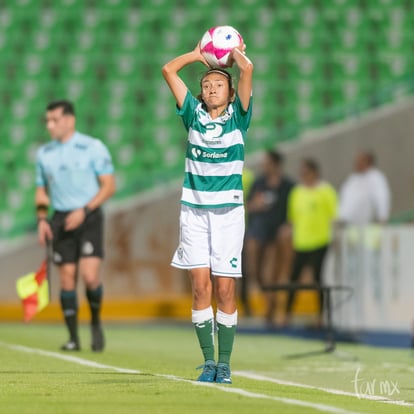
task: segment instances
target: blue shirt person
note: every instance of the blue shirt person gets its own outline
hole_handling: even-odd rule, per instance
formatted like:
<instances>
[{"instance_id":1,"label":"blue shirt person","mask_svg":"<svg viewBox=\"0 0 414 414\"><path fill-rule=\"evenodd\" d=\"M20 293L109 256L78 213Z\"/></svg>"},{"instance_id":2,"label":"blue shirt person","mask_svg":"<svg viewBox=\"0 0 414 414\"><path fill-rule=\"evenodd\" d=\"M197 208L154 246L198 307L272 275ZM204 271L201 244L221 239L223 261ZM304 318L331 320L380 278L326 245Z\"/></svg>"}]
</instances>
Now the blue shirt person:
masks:
<instances>
[{"instance_id":1,"label":"blue shirt person","mask_svg":"<svg viewBox=\"0 0 414 414\"><path fill-rule=\"evenodd\" d=\"M104 337L100 319L100 313L103 289L99 276L99 270L103 256L103 214L100 206L115 193L114 169L109 151L100 140L78 133L75 128L76 120L74 107L72 103L66 100L51 102L46 109L46 126L52 141L39 148L36 161L36 190L35 199L38 223L38 237L40 244L44 245L47 240L52 241L53 259L59 270L61 292L60 297L61 305L69 335L69 341L64 344L61 349L67 351L75 351L80 349L77 324L77 316L78 308L76 290L76 274L84 281L91 312L91 346L93 351L102 351L104 347ZM53 207L54 212L51 218L47 217L49 206Z\"/></svg>"},{"instance_id":2,"label":"blue shirt person","mask_svg":"<svg viewBox=\"0 0 414 414\"><path fill-rule=\"evenodd\" d=\"M114 174L114 169L108 149L101 141L80 133L76 131L70 139L64 142L55 140L41 147L37 153L36 176L36 186L43 188L48 187L51 204L54 210L66 212L82 208L97 195L100 188L99 176Z\"/></svg>"}]
</instances>

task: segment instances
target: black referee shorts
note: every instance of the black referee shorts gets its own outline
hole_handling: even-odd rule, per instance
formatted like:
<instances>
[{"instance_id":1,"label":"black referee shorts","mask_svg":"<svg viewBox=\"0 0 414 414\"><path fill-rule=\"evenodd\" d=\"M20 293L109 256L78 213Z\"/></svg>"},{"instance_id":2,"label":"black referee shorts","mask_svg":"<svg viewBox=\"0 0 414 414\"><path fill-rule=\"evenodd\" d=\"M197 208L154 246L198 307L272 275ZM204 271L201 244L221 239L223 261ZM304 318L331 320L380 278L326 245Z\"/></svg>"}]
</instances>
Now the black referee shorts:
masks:
<instances>
[{"instance_id":1,"label":"black referee shorts","mask_svg":"<svg viewBox=\"0 0 414 414\"><path fill-rule=\"evenodd\" d=\"M103 211L99 208L90 213L82 224L77 229L70 231L64 230L64 221L69 212L55 212L51 220L51 225L53 233L53 262L58 265L68 263L77 263L80 258L85 257L96 257L103 258L104 254L103 247Z\"/></svg>"}]
</instances>

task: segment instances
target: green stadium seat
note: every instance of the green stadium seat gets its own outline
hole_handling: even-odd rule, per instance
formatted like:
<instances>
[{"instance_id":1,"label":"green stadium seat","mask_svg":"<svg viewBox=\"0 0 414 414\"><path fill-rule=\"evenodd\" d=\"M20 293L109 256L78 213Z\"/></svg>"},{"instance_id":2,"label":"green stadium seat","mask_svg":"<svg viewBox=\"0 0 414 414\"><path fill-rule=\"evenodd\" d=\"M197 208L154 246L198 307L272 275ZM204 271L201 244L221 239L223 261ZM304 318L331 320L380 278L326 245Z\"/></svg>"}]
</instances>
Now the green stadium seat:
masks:
<instances>
[{"instance_id":1,"label":"green stadium seat","mask_svg":"<svg viewBox=\"0 0 414 414\"><path fill-rule=\"evenodd\" d=\"M55 6L60 10L60 15L64 16L70 13L77 13L81 14L85 8L86 6L86 1L82 0L58 0L55 2Z\"/></svg>"},{"instance_id":2,"label":"green stadium seat","mask_svg":"<svg viewBox=\"0 0 414 414\"><path fill-rule=\"evenodd\" d=\"M412 75L414 60L411 56L414 42L414 4L405 0L336 0L316 2L305 0L286 0L275 2L260 0L242 0L236 5L208 0L153 1L129 0L58 0L54 1L18 0L6 2L0 14L0 135L2 145L0 164L9 165L5 179L0 166L0 188L6 188L4 202L0 202L0 221L5 229L2 234L16 234L31 221L33 213L28 205L33 189L28 179L33 163L33 144L48 139L41 121L46 103L52 99L67 98L76 102L78 129L103 139L108 145L115 160L120 198L182 173L185 132L174 110L174 101L160 74L160 67L172 57L192 49L205 30L216 24L232 24L243 35L255 67L254 91L255 109L251 130L255 138L247 143L248 152L257 150L280 139L293 139L303 128L320 126L327 122L340 119L357 108L365 109L371 104L380 104L408 91L401 81ZM195 65L182 73L192 90L196 91L203 66ZM23 197L11 191L16 184L26 189Z\"/></svg>"}]
</instances>

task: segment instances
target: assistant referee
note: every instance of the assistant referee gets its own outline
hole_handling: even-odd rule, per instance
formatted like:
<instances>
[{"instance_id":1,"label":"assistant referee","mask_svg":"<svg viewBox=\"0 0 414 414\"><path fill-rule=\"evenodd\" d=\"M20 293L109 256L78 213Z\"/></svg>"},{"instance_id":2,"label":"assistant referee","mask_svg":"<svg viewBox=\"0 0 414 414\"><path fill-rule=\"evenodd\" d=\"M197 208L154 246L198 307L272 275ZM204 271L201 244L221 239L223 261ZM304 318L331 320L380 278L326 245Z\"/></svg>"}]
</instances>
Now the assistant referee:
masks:
<instances>
[{"instance_id":1,"label":"assistant referee","mask_svg":"<svg viewBox=\"0 0 414 414\"><path fill-rule=\"evenodd\" d=\"M44 245L48 239L52 240L53 252L53 260L59 269L60 281L60 300L65 322L69 332L69 340L60 349L68 351L80 350L80 343L78 333L78 307L76 289L77 274L83 279L86 289L86 296L91 310L91 347L93 351L102 351L105 344L100 315L103 290L99 275L99 271L103 257L103 214L101 205L115 193L114 169L110 153L104 144L99 140L80 133L75 130L75 114L74 105L66 99L50 103L46 109L46 126L52 141L38 148L36 163L36 192L35 197L38 225L38 236L40 244ZM54 210L53 214L49 221L48 214L49 205Z\"/></svg>"}]
</instances>

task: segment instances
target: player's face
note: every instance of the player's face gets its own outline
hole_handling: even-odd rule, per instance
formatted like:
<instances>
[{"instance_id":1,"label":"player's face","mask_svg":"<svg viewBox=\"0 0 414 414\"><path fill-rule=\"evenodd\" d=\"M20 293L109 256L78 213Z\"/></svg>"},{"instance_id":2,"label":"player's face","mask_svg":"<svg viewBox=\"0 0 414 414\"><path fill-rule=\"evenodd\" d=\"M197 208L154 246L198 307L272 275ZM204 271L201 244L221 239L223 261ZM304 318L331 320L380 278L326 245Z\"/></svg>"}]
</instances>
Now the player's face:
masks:
<instances>
[{"instance_id":1,"label":"player's face","mask_svg":"<svg viewBox=\"0 0 414 414\"><path fill-rule=\"evenodd\" d=\"M300 178L301 180L304 185L313 185L316 181L317 183L318 178L314 171L307 166L306 164L302 164L300 168Z\"/></svg>"},{"instance_id":2,"label":"player's face","mask_svg":"<svg viewBox=\"0 0 414 414\"><path fill-rule=\"evenodd\" d=\"M277 175L280 174L280 166L271 159L269 155L265 154L262 165L263 165L263 171L264 175L269 176Z\"/></svg>"},{"instance_id":3,"label":"player's face","mask_svg":"<svg viewBox=\"0 0 414 414\"><path fill-rule=\"evenodd\" d=\"M51 138L57 140L63 140L69 137L73 134L74 126L74 119L73 115L63 113L63 108L57 108L51 111L47 111L45 120L47 129Z\"/></svg>"},{"instance_id":4,"label":"player's face","mask_svg":"<svg viewBox=\"0 0 414 414\"><path fill-rule=\"evenodd\" d=\"M368 169L369 165L368 159L364 153L358 153L356 157L354 163L354 170L357 172L362 173L366 171Z\"/></svg>"},{"instance_id":5,"label":"player's face","mask_svg":"<svg viewBox=\"0 0 414 414\"><path fill-rule=\"evenodd\" d=\"M209 109L214 109L227 106L230 101L230 92L228 78L227 80L226 76L218 73L212 73L204 77L201 84L202 92L202 96L203 100Z\"/></svg>"}]
</instances>

